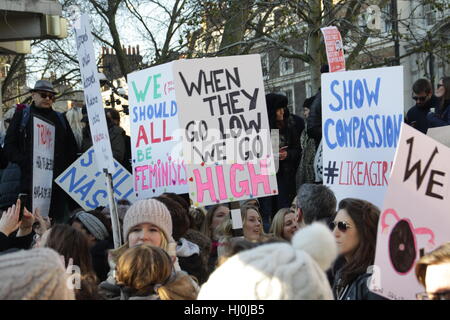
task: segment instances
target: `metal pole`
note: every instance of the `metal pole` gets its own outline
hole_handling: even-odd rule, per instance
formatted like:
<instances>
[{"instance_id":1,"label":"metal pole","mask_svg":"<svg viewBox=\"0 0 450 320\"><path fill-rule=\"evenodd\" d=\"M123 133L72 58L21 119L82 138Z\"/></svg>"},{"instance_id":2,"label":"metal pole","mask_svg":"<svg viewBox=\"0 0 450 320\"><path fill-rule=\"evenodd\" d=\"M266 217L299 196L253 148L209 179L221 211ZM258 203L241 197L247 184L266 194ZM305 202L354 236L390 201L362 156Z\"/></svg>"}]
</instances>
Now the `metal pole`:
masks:
<instances>
[{"instance_id":1,"label":"metal pole","mask_svg":"<svg viewBox=\"0 0 450 320\"><path fill-rule=\"evenodd\" d=\"M399 36L398 21L398 17L397 0L391 0L391 16L393 32L394 47L395 51L395 56L394 65L400 65L400 51Z\"/></svg>"},{"instance_id":2,"label":"metal pole","mask_svg":"<svg viewBox=\"0 0 450 320\"><path fill-rule=\"evenodd\" d=\"M120 230L120 225L118 215L117 208L113 194L113 190L112 175L108 173L107 169L104 169L104 171L107 183L108 198L110 211L110 215L111 219L113 232L114 246L115 249L119 248L122 244L122 236Z\"/></svg>"}]
</instances>

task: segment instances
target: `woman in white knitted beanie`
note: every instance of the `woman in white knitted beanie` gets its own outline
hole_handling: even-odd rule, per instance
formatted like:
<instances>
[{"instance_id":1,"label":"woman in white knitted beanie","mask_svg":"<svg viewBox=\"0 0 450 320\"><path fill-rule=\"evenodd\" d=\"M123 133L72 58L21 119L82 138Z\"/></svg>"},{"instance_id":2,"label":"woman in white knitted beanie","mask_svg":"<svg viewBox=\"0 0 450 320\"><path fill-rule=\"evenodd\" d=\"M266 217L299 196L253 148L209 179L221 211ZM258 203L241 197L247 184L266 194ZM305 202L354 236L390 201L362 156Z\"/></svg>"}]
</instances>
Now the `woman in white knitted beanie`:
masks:
<instances>
[{"instance_id":1,"label":"woman in white knitted beanie","mask_svg":"<svg viewBox=\"0 0 450 320\"><path fill-rule=\"evenodd\" d=\"M279 243L263 244L256 248L240 252L230 258L213 272L207 282L202 286L198 296L198 300L263 300L267 299L278 300L333 300L333 295L325 272L337 256L337 249L333 235L327 227L320 223L315 223L298 231L292 239L292 243Z\"/></svg>"},{"instance_id":2,"label":"woman in white knitted beanie","mask_svg":"<svg viewBox=\"0 0 450 320\"><path fill-rule=\"evenodd\" d=\"M54 250L47 248L37 248L29 250L23 250L7 254L0 255L0 300L74 300L74 292L59 256Z\"/></svg>"},{"instance_id":3,"label":"woman in white knitted beanie","mask_svg":"<svg viewBox=\"0 0 450 320\"><path fill-rule=\"evenodd\" d=\"M170 213L166 206L161 202L155 199L146 199L135 202L127 211L123 220L123 236L126 242L121 247L110 251L110 257L109 261L111 269L110 275L107 280L100 285L100 293L107 298L114 298L118 293L115 287L115 282L114 273L117 262L122 254L129 248L143 244L147 244L162 248L173 258L176 268L179 269L179 265L176 261L176 244L172 236L172 221Z\"/></svg>"}]
</instances>

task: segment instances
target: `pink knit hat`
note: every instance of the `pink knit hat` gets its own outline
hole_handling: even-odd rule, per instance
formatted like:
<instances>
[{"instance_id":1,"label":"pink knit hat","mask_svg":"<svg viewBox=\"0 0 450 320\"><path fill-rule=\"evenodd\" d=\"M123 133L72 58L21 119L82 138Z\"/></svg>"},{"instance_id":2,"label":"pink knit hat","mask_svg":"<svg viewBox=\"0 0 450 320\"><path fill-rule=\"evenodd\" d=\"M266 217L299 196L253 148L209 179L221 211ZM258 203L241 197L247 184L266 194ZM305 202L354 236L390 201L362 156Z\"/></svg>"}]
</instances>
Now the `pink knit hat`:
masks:
<instances>
[{"instance_id":1,"label":"pink knit hat","mask_svg":"<svg viewBox=\"0 0 450 320\"><path fill-rule=\"evenodd\" d=\"M142 223L151 223L161 229L169 243L174 241L172 237L172 221L170 213L166 206L156 199L146 199L135 202L126 212L123 222L123 233L125 241L127 241L129 233L133 227Z\"/></svg>"}]
</instances>

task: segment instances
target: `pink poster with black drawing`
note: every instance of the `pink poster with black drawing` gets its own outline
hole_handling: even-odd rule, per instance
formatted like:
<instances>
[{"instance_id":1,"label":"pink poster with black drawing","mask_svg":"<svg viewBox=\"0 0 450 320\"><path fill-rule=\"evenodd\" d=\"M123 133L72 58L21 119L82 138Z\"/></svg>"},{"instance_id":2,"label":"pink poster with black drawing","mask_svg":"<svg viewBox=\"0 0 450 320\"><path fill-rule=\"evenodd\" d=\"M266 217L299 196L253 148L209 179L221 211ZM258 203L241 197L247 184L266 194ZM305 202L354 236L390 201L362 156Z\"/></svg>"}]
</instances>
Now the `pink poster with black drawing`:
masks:
<instances>
[{"instance_id":1,"label":"pink poster with black drawing","mask_svg":"<svg viewBox=\"0 0 450 320\"><path fill-rule=\"evenodd\" d=\"M450 149L407 125L402 124L400 138L389 183L379 221L374 273L371 284L371 290L390 299L415 299L415 294L425 290L418 282L415 275L415 264L421 256L433 250L445 242L450 241L450 196L449 192L450 178Z\"/></svg>"}]
</instances>

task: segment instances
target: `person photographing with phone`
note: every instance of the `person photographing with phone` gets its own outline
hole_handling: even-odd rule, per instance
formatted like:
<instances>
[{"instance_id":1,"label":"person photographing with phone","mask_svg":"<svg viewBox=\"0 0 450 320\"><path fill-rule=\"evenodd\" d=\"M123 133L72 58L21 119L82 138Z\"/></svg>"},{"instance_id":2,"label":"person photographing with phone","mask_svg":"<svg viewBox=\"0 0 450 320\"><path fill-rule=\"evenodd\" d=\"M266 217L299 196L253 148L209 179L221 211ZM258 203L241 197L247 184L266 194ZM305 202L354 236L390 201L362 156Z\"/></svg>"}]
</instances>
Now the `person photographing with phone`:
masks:
<instances>
[{"instance_id":1,"label":"person photographing with phone","mask_svg":"<svg viewBox=\"0 0 450 320\"><path fill-rule=\"evenodd\" d=\"M35 220L35 215L28 211L25 205L26 203L26 199L25 195L21 195L13 206L4 211L0 219L0 252L12 249L29 249L33 241L34 234L33 227ZM38 209L36 209L36 214L38 214Z\"/></svg>"}]
</instances>

